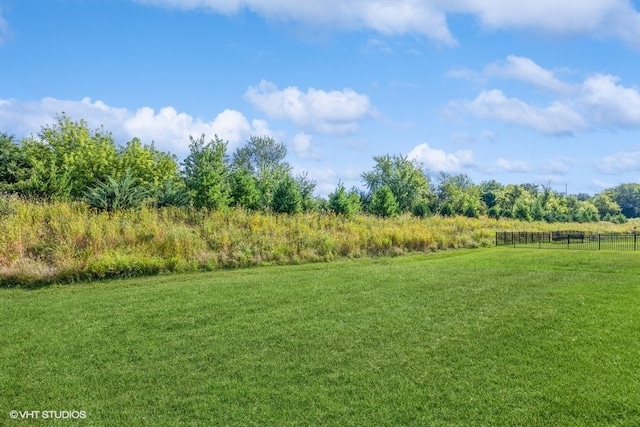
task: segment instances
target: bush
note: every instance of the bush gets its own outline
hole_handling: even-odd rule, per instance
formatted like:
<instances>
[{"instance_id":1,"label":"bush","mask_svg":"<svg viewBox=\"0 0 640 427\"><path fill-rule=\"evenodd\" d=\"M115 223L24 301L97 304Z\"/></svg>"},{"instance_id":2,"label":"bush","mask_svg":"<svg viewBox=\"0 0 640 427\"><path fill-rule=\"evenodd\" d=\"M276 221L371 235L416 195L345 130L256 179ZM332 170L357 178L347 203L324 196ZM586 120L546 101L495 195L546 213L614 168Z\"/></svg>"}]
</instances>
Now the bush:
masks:
<instances>
[{"instance_id":1,"label":"bush","mask_svg":"<svg viewBox=\"0 0 640 427\"><path fill-rule=\"evenodd\" d=\"M418 201L414 206L412 210L413 215L418 217L423 218L427 217L431 215L431 211L427 202L425 201Z\"/></svg>"},{"instance_id":2,"label":"bush","mask_svg":"<svg viewBox=\"0 0 640 427\"><path fill-rule=\"evenodd\" d=\"M189 205L189 195L184 185L171 180L168 180L163 182L156 192L155 201L155 205L160 208L169 206L182 207Z\"/></svg>"},{"instance_id":3,"label":"bush","mask_svg":"<svg viewBox=\"0 0 640 427\"><path fill-rule=\"evenodd\" d=\"M107 178L106 182L100 182L87 190L85 199L89 206L98 210L110 212L129 209L139 209L144 203L148 195L148 191L143 187L135 184L131 174L128 171L121 179L117 180L110 176Z\"/></svg>"}]
</instances>

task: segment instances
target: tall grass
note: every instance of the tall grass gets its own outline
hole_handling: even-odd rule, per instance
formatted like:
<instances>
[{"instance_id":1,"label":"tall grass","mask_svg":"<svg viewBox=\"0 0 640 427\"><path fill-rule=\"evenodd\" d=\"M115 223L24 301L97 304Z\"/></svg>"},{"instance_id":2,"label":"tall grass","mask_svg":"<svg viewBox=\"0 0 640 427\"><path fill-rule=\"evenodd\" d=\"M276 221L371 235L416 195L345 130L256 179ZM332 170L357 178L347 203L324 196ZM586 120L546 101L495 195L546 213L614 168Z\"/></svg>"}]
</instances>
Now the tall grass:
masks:
<instances>
[{"instance_id":1,"label":"tall grass","mask_svg":"<svg viewBox=\"0 0 640 427\"><path fill-rule=\"evenodd\" d=\"M37 203L11 198L9 208L4 209L0 218L0 285L30 285L155 274L165 272L182 272L263 265L327 261L339 258L389 255L459 248L487 247L493 245L495 231L524 230L581 229L589 231L628 231L632 225L596 224L564 224L528 223L512 220L431 217L424 219L408 216L386 219L362 215L350 219L327 214L309 213L291 216L260 213L239 209L212 211L183 208L143 208L137 211L95 212L82 203Z\"/></svg>"}]
</instances>

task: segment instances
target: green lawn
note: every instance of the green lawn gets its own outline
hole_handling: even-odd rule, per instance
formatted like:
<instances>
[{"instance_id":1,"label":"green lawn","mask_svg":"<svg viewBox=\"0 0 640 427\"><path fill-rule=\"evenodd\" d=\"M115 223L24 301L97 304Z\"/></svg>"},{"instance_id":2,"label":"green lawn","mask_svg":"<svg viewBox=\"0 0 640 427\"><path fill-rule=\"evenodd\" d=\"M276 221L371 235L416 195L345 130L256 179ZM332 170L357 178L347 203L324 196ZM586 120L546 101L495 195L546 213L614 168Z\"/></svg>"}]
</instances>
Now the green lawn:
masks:
<instances>
[{"instance_id":1,"label":"green lawn","mask_svg":"<svg viewBox=\"0 0 640 427\"><path fill-rule=\"evenodd\" d=\"M414 256L281 267L270 267L43 288L35 290L0 289L0 425L193 426L235 425L300 426L430 425L563 426L640 425L640 253L494 248ZM10 420L10 411L85 410L86 418L76 422Z\"/></svg>"}]
</instances>

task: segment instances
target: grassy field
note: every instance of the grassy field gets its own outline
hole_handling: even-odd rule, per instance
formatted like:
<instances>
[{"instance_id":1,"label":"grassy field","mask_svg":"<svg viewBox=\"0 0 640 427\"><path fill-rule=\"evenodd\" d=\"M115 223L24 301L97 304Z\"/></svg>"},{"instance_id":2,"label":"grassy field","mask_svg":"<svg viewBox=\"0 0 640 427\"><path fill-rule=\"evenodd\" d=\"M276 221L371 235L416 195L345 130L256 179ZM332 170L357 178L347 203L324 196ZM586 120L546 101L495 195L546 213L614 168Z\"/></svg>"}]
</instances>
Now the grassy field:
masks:
<instances>
[{"instance_id":1,"label":"grassy field","mask_svg":"<svg viewBox=\"0 0 640 427\"><path fill-rule=\"evenodd\" d=\"M33 423L9 418L12 411L85 411L87 417L76 422L39 419L43 425L123 426L232 425L304 426L425 425L591 426L640 424L640 262L637 253L490 248L388 258L349 260L293 266L275 266L33 289L0 289L0 425L25 425Z\"/></svg>"}]
</instances>

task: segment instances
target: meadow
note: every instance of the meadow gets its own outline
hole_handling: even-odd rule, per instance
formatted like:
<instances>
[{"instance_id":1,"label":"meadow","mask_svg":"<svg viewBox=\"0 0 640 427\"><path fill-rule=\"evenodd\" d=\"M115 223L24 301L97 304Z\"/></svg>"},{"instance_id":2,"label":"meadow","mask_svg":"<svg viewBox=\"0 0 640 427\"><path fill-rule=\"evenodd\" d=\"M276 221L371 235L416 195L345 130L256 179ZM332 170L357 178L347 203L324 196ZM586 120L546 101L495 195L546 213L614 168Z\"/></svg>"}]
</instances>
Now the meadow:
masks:
<instances>
[{"instance_id":1,"label":"meadow","mask_svg":"<svg viewBox=\"0 0 640 427\"><path fill-rule=\"evenodd\" d=\"M634 222L618 225L607 222L578 224L570 223L553 224L502 219L433 216L422 218L406 215L386 219L363 214L350 218L317 212L293 215L280 215L236 209L214 210L182 208L144 208L135 211L97 212L90 210L86 204L54 202L43 203L12 199L0 205L0 286L39 286L54 283L82 282L109 278L141 276L165 273L205 271L256 266L332 261L337 259L388 256L465 248L489 247L494 245L495 231L546 231L559 229L574 229L603 232L633 230Z\"/></svg>"},{"instance_id":2,"label":"meadow","mask_svg":"<svg viewBox=\"0 0 640 427\"><path fill-rule=\"evenodd\" d=\"M10 420L10 411L85 411L85 420L41 420L43 425L127 426L222 425L334 426L391 425L630 426L640 424L640 272L637 253L499 248L467 249L393 257L347 259L331 262L182 274L34 288L0 288L0 361L0 425L22 425L26 422Z\"/></svg>"}]
</instances>

